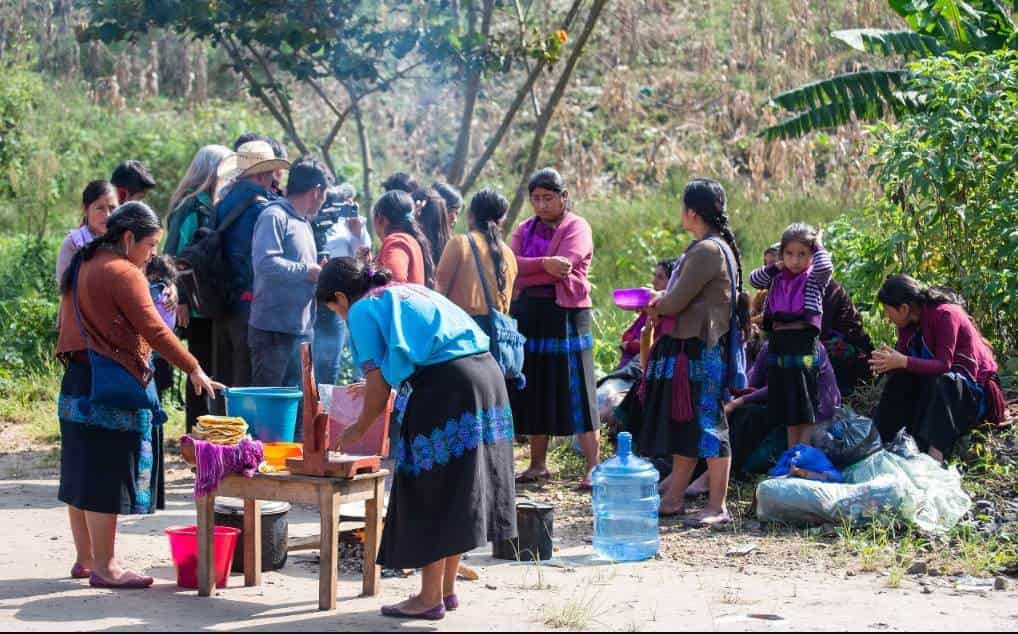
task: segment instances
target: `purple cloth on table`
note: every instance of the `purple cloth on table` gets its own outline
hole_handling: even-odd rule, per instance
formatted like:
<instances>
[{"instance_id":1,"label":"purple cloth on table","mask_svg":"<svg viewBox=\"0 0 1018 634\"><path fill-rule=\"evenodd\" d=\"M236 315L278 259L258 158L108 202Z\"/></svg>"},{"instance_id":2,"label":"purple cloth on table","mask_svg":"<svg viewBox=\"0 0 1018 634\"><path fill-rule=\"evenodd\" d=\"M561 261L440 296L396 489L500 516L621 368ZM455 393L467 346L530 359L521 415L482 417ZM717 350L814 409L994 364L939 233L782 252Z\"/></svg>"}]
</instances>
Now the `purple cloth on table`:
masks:
<instances>
[{"instance_id":1,"label":"purple cloth on table","mask_svg":"<svg viewBox=\"0 0 1018 634\"><path fill-rule=\"evenodd\" d=\"M818 355L820 363L820 373L818 381L818 401L819 405L817 413L818 421L827 421L832 419L835 411L843 403L832 364L823 345L818 345ZM745 402L761 404L766 403L768 392L767 382L769 343L765 343L758 354L755 361L748 374L749 387L758 388L751 394L743 397Z\"/></svg>"},{"instance_id":2,"label":"purple cloth on table","mask_svg":"<svg viewBox=\"0 0 1018 634\"><path fill-rule=\"evenodd\" d=\"M203 498L214 492L225 477L230 474L239 474L249 478L256 474L259 466L264 459L264 450L261 442L245 438L236 446L225 446L185 436L181 440L182 444L191 443L194 448L196 469L195 488L195 498Z\"/></svg>"}]
</instances>

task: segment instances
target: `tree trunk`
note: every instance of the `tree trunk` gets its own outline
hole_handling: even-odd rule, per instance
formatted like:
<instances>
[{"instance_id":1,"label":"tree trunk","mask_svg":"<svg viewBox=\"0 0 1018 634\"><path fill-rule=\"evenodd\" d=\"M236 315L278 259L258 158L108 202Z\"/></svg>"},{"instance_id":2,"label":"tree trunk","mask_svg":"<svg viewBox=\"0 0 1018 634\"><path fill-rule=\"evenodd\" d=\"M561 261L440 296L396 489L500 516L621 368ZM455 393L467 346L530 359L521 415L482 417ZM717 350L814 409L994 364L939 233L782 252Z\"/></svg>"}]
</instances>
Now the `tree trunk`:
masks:
<instances>
[{"instance_id":1,"label":"tree trunk","mask_svg":"<svg viewBox=\"0 0 1018 634\"><path fill-rule=\"evenodd\" d=\"M474 113L483 75L484 59L477 59L476 52L474 58L468 61L467 77L464 85L463 108L455 152L447 174L448 182L459 185L463 180L470 151ZM494 0L484 0L483 12L481 16L481 34L485 41L483 49L480 53L482 57L486 55L495 5ZM478 14L475 2L469 4L469 32L472 40L477 31L477 22Z\"/></svg>"},{"instance_id":2,"label":"tree trunk","mask_svg":"<svg viewBox=\"0 0 1018 634\"><path fill-rule=\"evenodd\" d=\"M354 101L352 112L357 126L361 155L363 179L362 184L363 191L362 198L366 212L369 233L373 239L377 239L375 232L373 218L373 199L371 187L373 172L370 144L359 101ZM351 98L356 99L352 93Z\"/></svg>"},{"instance_id":3,"label":"tree trunk","mask_svg":"<svg viewBox=\"0 0 1018 634\"><path fill-rule=\"evenodd\" d=\"M505 226L508 231L515 225L527 195L527 187L530 174L535 170L539 159L544 139L547 133L551 120L567 88L573 73L606 5L609 0L596 0L591 8L582 32L556 85L544 108L538 121L521 181L514 196Z\"/></svg>"}]
</instances>

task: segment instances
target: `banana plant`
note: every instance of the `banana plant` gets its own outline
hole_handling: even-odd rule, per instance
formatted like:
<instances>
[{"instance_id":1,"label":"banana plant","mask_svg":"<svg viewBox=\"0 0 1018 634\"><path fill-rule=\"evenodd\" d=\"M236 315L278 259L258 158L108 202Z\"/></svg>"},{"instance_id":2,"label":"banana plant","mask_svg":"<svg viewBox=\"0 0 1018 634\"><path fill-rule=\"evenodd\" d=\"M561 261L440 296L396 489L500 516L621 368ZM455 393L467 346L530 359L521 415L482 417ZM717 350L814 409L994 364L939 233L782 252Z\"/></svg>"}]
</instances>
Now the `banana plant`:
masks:
<instances>
[{"instance_id":1,"label":"banana plant","mask_svg":"<svg viewBox=\"0 0 1018 634\"><path fill-rule=\"evenodd\" d=\"M974 51L988 52L1007 48L1018 50L1018 34L1012 14L1018 10L1018 0L888 0L891 8L902 17L908 28L900 30L858 29L835 31L831 36L856 50L881 57L898 57L908 61ZM891 115L899 116L922 109L923 95L906 90L911 74L906 66L846 73L784 92L772 98L769 105L784 112L784 119L759 133L768 140L797 138L817 130L835 128L856 120L875 121Z\"/></svg>"}]
</instances>

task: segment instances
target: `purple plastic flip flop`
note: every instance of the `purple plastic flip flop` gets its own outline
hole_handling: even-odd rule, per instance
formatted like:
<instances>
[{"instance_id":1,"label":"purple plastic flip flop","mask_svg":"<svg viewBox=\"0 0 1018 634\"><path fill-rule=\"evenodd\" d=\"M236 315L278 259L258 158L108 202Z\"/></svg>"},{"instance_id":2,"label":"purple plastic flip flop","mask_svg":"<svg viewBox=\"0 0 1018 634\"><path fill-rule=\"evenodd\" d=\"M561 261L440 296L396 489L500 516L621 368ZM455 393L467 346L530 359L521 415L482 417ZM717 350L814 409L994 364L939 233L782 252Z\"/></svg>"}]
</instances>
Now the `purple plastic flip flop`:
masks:
<instances>
[{"instance_id":1,"label":"purple plastic flip flop","mask_svg":"<svg viewBox=\"0 0 1018 634\"><path fill-rule=\"evenodd\" d=\"M422 613L414 614L410 614L395 606L383 606L380 613L385 617L407 619L417 619L435 621L442 620L446 614L446 607L444 602L435 607Z\"/></svg>"},{"instance_id":2,"label":"purple plastic flip flop","mask_svg":"<svg viewBox=\"0 0 1018 634\"><path fill-rule=\"evenodd\" d=\"M444 597L443 601L446 611L454 611L458 609L460 604L458 598L456 594L452 594Z\"/></svg>"},{"instance_id":3,"label":"purple plastic flip flop","mask_svg":"<svg viewBox=\"0 0 1018 634\"><path fill-rule=\"evenodd\" d=\"M116 589L148 589L155 580L151 577L136 576L127 581L117 582L112 582L101 577L93 572L90 577L90 586L95 588Z\"/></svg>"},{"instance_id":4,"label":"purple plastic flip flop","mask_svg":"<svg viewBox=\"0 0 1018 634\"><path fill-rule=\"evenodd\" d=\"M89 579L93 575L92 570L79 563L76 563L71 570L70 574L71 578L76 579Z\"/></svg>"}]
</instances>

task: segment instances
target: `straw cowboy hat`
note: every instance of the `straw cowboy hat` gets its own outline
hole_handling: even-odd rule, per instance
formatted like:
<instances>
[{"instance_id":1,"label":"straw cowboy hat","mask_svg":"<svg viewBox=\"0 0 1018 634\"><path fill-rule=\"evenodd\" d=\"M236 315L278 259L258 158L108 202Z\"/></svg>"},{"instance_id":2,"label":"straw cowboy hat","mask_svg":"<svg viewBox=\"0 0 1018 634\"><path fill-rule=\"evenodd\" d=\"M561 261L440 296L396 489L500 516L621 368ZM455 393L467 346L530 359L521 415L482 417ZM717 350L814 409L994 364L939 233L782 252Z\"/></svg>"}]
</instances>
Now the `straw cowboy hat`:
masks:
<instances>
[{"instance_id":1,"label":"straw cowboy hat","mask_svg":"<svg viewBox=\"0 0 1018 634\"><path fill-rule=\"evenodd\" d=\"M276 158L270 145L263 141L251 141L240 146L234 154L223 159L220 165L218 172L220 179L241 179L249 176L271 172L282 169L289 169L290 161Z\"/></svg>"}]
</instances>

